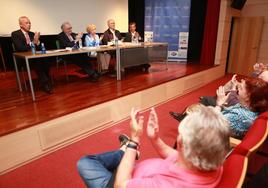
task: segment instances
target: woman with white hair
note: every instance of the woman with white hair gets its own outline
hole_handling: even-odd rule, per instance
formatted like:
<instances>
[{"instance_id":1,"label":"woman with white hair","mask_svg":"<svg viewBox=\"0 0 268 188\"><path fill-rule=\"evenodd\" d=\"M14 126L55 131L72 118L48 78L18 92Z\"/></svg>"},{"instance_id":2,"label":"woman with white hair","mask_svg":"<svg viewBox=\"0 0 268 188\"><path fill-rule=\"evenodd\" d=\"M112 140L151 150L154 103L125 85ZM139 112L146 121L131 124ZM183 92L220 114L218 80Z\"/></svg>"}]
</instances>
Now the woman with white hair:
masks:
<instances>
[{"instance_id":1,"label":"woman with white hair","mask_svg":"<svg viewBox=\"0 0 268 188\"><path fill-rule=\"evenodd\" d=\"M222 165L229 148L229 125L221 113L210 107L201 106L202 110L192 113L182 121L178 129L179 133L177 139L178 148L176 150L166 144L159 136L159 128L157 115L154 109L151 110L147 126L147 135L156 151L157 151L161 158L148 159L136 164L135 159L140 146L140 141L143 131L143 116L138 115L138 111L132 109L131 116L130 138L119 150L102 154L85 156L78 161L78 170L86 185L91 188L95 188L108 187L114 181L114 187L119 188L154 188L191 187L200 188L215 187L220 182L223 170ZM115 181L113 179L113 173L115 176Z\"/></svg>"}]
</instances>

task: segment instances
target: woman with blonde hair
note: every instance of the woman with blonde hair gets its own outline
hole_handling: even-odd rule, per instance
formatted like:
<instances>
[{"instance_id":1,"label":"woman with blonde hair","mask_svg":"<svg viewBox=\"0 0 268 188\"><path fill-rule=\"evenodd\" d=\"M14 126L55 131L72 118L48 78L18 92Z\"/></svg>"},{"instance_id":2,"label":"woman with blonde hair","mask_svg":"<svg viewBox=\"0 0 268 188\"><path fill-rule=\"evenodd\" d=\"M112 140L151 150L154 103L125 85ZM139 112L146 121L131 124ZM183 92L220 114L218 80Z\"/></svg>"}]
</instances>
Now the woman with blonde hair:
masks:
<instances>
[{"instance_id":1,"label":"woman with blonde hair","mask_svg":"<svg viewBox=\"0 0 268 188\"><path fill-rule=\"evenodd\" d=\"M96 33L96 26L93 24L89 24L86 28L87 33L88 33L85 38L85 46L90 47L99 46L100 44L100 39L98 35Z\"/></svg>"},{"instance_id":2,"label":"woman with blonde hair","mask_svg":"<svg viewBox=\"0 0 268 188\"><path fill-rule=\"evenodd\" d=\"M92 24L89 24L86 28L87 33L88 33L85 38L85 46L88 47L94 47L99 46L102 40L103 36L99 37L96 33L96 25ZM98 69L101 73L101 70L108 71L110 59L111 57L109 56L111 55L106 52L103 53L91 52L91 56L93 57L97 57L98 64L100 65Z\"/></svg>"}]
</instances>

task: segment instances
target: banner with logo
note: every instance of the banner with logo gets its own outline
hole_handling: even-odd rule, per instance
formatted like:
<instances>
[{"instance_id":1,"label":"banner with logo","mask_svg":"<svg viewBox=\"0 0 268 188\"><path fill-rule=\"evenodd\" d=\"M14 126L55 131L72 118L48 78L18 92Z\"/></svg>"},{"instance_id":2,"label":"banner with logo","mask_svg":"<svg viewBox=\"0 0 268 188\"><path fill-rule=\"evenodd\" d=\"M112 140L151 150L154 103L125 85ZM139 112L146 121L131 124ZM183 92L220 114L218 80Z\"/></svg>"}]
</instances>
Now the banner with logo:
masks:
<instances>
[{"instance_id":1,"label":"banner with logo","mask_svg":"<svg viewBox=\"0 0 268 188\"><path fill-rule=\"evenodd\" d=\"M150 42L167 42L169 45L168 59L172 61L172 60L176 61L182 59L187 59L188 36L190 16L190 12L191 0L145 0L145 27L144 40Z\"/></svg>"}]
</instances>

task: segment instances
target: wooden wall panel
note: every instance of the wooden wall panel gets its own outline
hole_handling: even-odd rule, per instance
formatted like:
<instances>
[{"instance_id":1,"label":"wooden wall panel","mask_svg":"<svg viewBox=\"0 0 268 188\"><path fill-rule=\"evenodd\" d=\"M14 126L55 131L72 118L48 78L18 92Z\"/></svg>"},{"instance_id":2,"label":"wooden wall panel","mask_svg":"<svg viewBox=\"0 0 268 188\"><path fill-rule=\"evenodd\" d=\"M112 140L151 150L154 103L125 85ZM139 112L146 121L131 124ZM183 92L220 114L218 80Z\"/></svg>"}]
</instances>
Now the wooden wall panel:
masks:
<instances>
[{"instance_id":1,"label":"wooden wall panel","mask_svg":"<svg viewBox=\"0 0 268 188\"><path fill-rule=\"evenodd\" d=\"M247 1L244 7L241 12L241 16L244 17L263 16L264 18L264 23L262 35L261 39L260 46L258 54L257 62L260 63L268 63L268 55L267 57L268 51L268 1L266 0L247 0Z\"/></svg>"}]
</instances>

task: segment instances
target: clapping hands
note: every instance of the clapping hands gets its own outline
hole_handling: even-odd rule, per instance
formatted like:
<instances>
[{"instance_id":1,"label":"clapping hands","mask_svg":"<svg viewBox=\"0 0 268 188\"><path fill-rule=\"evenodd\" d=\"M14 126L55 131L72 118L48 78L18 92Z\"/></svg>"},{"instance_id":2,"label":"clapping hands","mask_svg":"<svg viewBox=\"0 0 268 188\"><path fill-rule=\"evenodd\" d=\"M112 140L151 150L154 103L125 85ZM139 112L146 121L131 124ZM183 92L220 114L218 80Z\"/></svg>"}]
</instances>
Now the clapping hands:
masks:
<instances>
[{"instance_id":1,"label":"clapping hands","mask_svg":"<svg viewBox=\"0 0 268 188\"><path fill-rule=\"evenodd\" d=\"M34 44L38 45L39 44L40 32L35 32L33 41L34 43Z\"/></svg>"},{"instance_id":2,"label":"clapping hands","mask_svg":"<svg viewBox=\"0 0 268 188\"><path fill-rule=\"evenodd\" d=\"M216 100L217 106L224 106L222 105L226 104L228 98L230 94L231 93L226 94L223 86L220 86L217 90L216 92L217 96L217 102Z\"/></svg>"},{"instance_id":3,"label":"clapping hands","mask_svg":"<svg viewBox=\"0 0 268 188\"><path fill-rule=\"evenodd\" d=\"M234 74L231 80L232 86L231 90L232 88L232 90L236 90L236 88L238 84L238 82L236 78L237 76L238 75Z\"/></svg>"},{"instance_id":4,"label":"clapping hands","mask_svg":"<svg viewBox=\"0 0 268 188\"><path fill-rule=\"evenodd\" d=\"M143 133L144 117L141 115L139 115L139 111L133 108L132 108L130 116L131 117L130 130L131 140L135 140L134 141L139 143L141 137ZM154 108L151 108L151 109L149 117L147 124L147 134L148 138L152 139L156 139L158 138L159 130L158 118Z\"/></svg>"},{"instance_id":5,"label":"clapping hands","mask_svg":"<svg viewBox=\"0 0 268 188\"><path fill-rule=\"evenodd\" d=\"M132 108L130 116L131 118L130 126L130 130L131 140L135 141L135 142L139 143L140 139L140 138L142 135L143 131L144 117L140 115L139 114L139 110L137 110L134 108Z\"/></svg>"},{"instance_id":6,"label":"clapping hands","mask_svg":"<svg viewBox=\"0 0 268 188\"><path fill-rule=\"evenodd\" d=\"M154 108L151 108L151 113L150 111L149 119L147 125L147 136L151 139L157 139L158 137L159 129L158 118Z\"/></svg>"},{"instance_id":7,"label":"clapping hands","mask_svg":"<svg viewBox=\"0 0 268 188\"><path fill-rule=\"evenodd\" d=\"M79 32L76 36L76 40L79 41L83 36L83 32Z\"/></svg>"}]
</instances>

